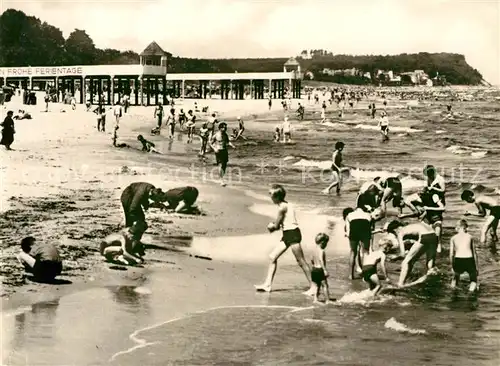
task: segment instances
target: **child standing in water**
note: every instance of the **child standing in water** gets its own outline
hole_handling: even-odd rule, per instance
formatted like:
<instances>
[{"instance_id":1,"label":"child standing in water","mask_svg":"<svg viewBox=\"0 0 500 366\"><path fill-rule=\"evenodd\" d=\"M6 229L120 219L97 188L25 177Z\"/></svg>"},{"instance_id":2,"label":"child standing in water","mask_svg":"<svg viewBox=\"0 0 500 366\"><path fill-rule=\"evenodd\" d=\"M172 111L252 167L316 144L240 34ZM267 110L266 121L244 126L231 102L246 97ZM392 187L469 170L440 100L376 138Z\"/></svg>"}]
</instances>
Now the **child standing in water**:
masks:
<instances>
[{"instance_id":1,"label":"child standing in water","mask_svg":"<svg viewBox=\"0 0 500 366\"><path fill-rule=\"evenodd\" d=\"M276 184L271 187L269 193L274 204L278 205L278 212L276 220L270 223L267 228L271 233L281 229L283 234L280 242L273 250L269 257L271 261L269 265L267 276L265 282L261 285L255 285L256 291L267 292L271 292L273 280L277 269L277 261L290 247L299 265L303 270L309 285L311 285L310 270L305 260L301 245L302 237L296 216L295 210L294 206L285 200L286 192L283 186ZM310 287L308 294L312 292Z\"/></svg>"},{"instance_id":2,"label":"child standing in water","mask_svg":"<svg viewBox=\"0 0 500 366\"><path fill-rule=\"evenodd\" d=\"M478 275L478 260L473 237L467 232L468 224L466 220L463 219L458 221L456 229L457 234L452 237L450 241L450 262L452 265L452 270L453 278L451 283L451 287L454 288L459 280L462 273L467 272L470 279L470 283L469 292L475 292L478 288L478 283L477 279Z\"/></svg>"},{"instance_id":3,"label":"child standing in water","mask_svg":"<svg viewBox=\"0 0 500 366\"><path fill-rule=\"evenodd\" d=\"M378 294L382 287L380 279L377 273L377 267L379 263L387 283L390 283L390 279L388 278L385 266L386 255L392 246L387 242L377 250L370 253L362 257L362 272L363 280L368 284L371 291L374 296Z\"/></svg>"},{"instance_id":4,"label":"child standing in water","mask_svg":"<svg viewBox=\"0 0 500 366\"><path fill-rule=\"evenodd\" d=\"M326 269L326 257L325 250L327 245L329 241L329 236L323 233L318 233L315 239L316 245L314 249L312 260L311 279L311 288L310 292L314 294L314 303L319 303L318 298L322 287L324 287L325 303L326 305L330 302L328 282L327 279L329 275Z\"/></svg>"}]
</instances>

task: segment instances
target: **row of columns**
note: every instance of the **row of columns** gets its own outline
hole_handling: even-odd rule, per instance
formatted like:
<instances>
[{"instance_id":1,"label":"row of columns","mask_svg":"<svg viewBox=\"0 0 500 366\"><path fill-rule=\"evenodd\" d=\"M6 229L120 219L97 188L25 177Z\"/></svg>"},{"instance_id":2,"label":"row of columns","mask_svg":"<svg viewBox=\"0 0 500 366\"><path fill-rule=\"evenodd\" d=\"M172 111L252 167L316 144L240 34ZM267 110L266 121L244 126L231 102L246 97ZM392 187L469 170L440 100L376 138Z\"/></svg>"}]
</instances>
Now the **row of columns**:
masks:
<instances>
[{"instance_id":1,"label":"row of columns","mask_svg":"<svg viewBox=\"0 0 500 366\"><path fill-rule=\"evenodd\" d=\"M20 78L0 78L0 87L4 85L12 85L14 82L18 88L28 90L33 90L33 82L44 82L45 86L39 90L47 90L47 86L55 88L57 93L61 92L64 94L69 91L72 96L76 96L78 90L79 94L77 102L82 103L86 102L87 94L90 96L90 103L107 104L113 104L124 95L129 95L131 104L136 105L149 105L161 103L166 103L167 97L167 91L166 78L161 76L145 76L141 77L119 76L80 76L76 77L49 77L43 78L30 77Z\"/></svg>"},{"instance_id":2,"label":"row of columns","mask_svg":"<svg viewBox=\"0 0 500 366\"><path fill-rule=\"evenodd\" d=\"M250 86L250 95L252 99L264 99L265 80L220 80L220 91L221 99L235 99L240 100L245 99L246 86ZM282 99L286 97L285 92L285 80L269 80L269 96L274 99ZM186 96L185 91L185 80L174 80L170 94L175 98L183 98ZM206 99L208 95L212 96L212 90L210 81L199 81L198 93L198 97L202 99ZM289 83L288 91L293 98L301 98L301 80L291 79Z\"/></svg>"},{"instance_id":3,"label":"row of columns","mask_svg":"<svg viewBox=\"0 0 500 366\"><path fill-rule=\"evenodd\" d=\"M69 91L74 97L76 91L81 92L77 101L84 103L88 93L91 103L112 104L124 95L129 95L131 105L155 105L159 103L165 104L169 93L173 98L185 98L185 80L174 80L172 88L168 90L166 78L159 76L81 76L79 77L30 78L0 78L0 86L8 84L9 80L18 82L19 88L32 90L33 82L44 81L49 84L51 78L58 93ZM264 99L265 80L221 80L220 85L221 99L245 99L246 86L250 85L250 96L254 99ZM268 88L270 97L274 99L285 99L285 80L269 80ZM210 81L199 81L198 97L205 99L213 94ZM293 98L301 98L301 81L296 79L290 79L288 91Z\"/></svg>"}]
</instances>

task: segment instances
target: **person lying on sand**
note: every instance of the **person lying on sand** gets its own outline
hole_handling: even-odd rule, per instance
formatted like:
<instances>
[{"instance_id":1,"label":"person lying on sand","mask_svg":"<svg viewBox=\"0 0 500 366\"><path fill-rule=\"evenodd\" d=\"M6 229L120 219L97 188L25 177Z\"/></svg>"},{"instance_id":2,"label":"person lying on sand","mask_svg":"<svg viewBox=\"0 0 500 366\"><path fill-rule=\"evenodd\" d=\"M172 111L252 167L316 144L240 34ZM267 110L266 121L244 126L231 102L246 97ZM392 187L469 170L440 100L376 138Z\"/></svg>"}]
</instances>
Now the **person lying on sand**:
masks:
<instances>
[{"instance_id":1,"label":"person lying on sand","mask_svg":"<svg viewBox=\"0 0 500 366\"><path fill-rule=\"evenodd\" d=\"M452 237L450 241L450 262L452 266L452 270L453 278L450 287L455 288L459 280L462 273L467 272L470 279L470 283L469 292L474 292L478 287L478 283L477 279L478 275L478 259L473 237L467 232L468 224L466 220L462 219L458 221L456 228L457 234Z\"/></svg>"},{"instance_id":2,"label":"person lying on sand","mask_svg":"<svg viewBox=\"0 0 500 366\"><path fill-rule=\"evenodd\" d=\"M150 207L150 201L157 203L160 202L163 194L162 190L149 183L143 182L135 182L126 187L121 196L121 201L125 216L125 226L128 227L132 226L135 221L145 221L145 215L143 209L146 210Z\"/></svg>"},{"instance_id":3,"label":"person lying on sand","mask_svg":"<svg viewBox=\"0 0 500 366\"><path fill-rule=\"evenodd\" d=\"M100 243L100 253L105 257L107 261L114 262L119 262L126 265L141 264L145 261L143 260L144 252L144 248L140 241L144 233L147 229L147 224L143 221L137 221L130 227L124 229L117 233L109 235Z\"/></svg>"},{"instance_id":4,"label":"person lying on sand","mask_svg":"<svg viewBox=\"0 0 500 366\"><path fill-rule=\"evenodd\" d=\"M377 250L370 253L366 255L362 258L362 276L364 281L368 284L371 291L374 296L378 294L382 287L380 279L377 273L377 267L379 263L386 281L387 283L391 282L387 274L385 266L386 254L391 248L389 243L386 243Z\"/></svg>"},{"instance_id":5,"label":"person lying on sand","mask_svg":"<svg viewBox=\"0 0 500 366\"><path fill-rule=\"evenodd\" d=\"M163 193L160 200L163 202L167 202L167 205L161 204L163 209L173 209L176 213L187 212L194 208L194 205L198 197L199 193L198 189L190 186L180 187L169 190ZM151 205L151 207L159 205L156 203Z\"/></svg>"},{"instance_id":6,"label":"person lying on sand","mask_svg":"<svg viewBox=\"0 0 500 366\"><path fill-rule=\"evenodd\" d=\"M138 135L137 138L138 141L141 142L142 146L142 151L160 154L160 152L159 151L155 149L155 145L154 143L147 140L141 135Z\"/></svg>"},{"instance_id":7,"label":"person lying on sand","mask_svg":"<svg viewBox=\"0 0 500 366\"><path fill-rule=\"evenodd\" d=\"M285 200L286 194L284 187L278 184L274 184L270 189L269 193L274 204L278 205L278 212L276 220L267 226L269 232L273 232L281 229L283 233L280 243L274 249L269 256L270 262L266 279L263 284L254 286L257 291L268 292L272 292L272 285L276 272L278 259L290 248L305 275L310 287L306 294L312 294L311 287L310 269L305 259L301 244L302 238L301 232L298 223L294 206Z\"/></svg>"},{"instance_id":8,"label":"person lying on sand","mask_svg":"<svg viewBox=\"0 0 500 366\"><path fill-rule=\"evenodd\" d=\"M32 118L31 114L23 110L19 110L17 114L13 117L13 119L18 120L28 119L32 119Z\"/></svg>"},{"instance_id":9,"label":"person lying on sand","mask_svg":"<svg viewBox=\"0 0 500 366\"><path fill-rule=\"evenodd\" d=\"M41 244L37 243L35 238L30 236L25 238L21 241L21 250L17 257L20 263L24 266L26 271L32 273L35 279L45 282L50 282L54 280L56 276L60 275L62 271L62 263L57 249L53 244L49 243Z\"/></svg>"}]
</instances>

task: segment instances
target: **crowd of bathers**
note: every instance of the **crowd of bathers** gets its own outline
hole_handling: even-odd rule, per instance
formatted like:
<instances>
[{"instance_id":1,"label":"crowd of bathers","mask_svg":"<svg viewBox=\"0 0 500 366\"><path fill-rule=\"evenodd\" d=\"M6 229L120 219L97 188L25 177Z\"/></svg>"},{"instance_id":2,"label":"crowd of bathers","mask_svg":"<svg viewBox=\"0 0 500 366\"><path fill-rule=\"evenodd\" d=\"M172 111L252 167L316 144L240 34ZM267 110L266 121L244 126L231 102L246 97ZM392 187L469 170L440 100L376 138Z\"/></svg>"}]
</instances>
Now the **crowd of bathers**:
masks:
<instances>
[{"instance_id":1,"label":"crowd of bathers","mask_svg":"<svg viewBox=\"0 0 500 366\"><path fill-rule=\"evenodd\" d=\"M375 296L383 289L381 278L377 272L380 266L385 283L392 283L386 265L386 260L395 261L401 260L399 278L395 284L386 287L394 289L409 288L423 283L431 276L438 274L437 263L438 254L442 252L442 233L443 215L446 209L445 194L445 181L434 166L428 165L423 170L425 185L422 190L404 197L400 175L396 173L385 173L362 185L356 199L355 207L348 207L343 210L344 232L350 247L349 270L349 280L355 280L360 276L369 287L369 291ZM282 238L270 255L270 262L265 282L255 286L257 291L271 292L279 258L290 247L310 286L305 294L313 296L316 303L324 288L325 303L329 302L328 274L325 250L330 239L326 233L318 233L314 240L316 244L313 251L310 266L305 258L301 245L302 237L294 205L287 201L285 188L280 185L273 185L270 191L271 200L278 206L277 218L266 227L271 232L282 229ZM451 287L455 289L462 274L467 273L470 280L469 290L472 294L479 289L478 280L479 268L475 240L468 232L468 221L463 217L456 223L456 234L450 239L449 252L452 277ZM485 196L476 197L472 191L464 190L461 196L462 200L468 203L474 203L478 209L477 213L465 212L463 216L474 215L487 218L481 231L480 244L485 245L487 233L490 232L493 246L497 240L496 231L500 217L500 208L495 199ZM322 192L328 194L334 186L340 194L343 173L348 169L342 165L342 154L345 144L339 141L335 146L331 170L334 177L333 183ZM424 253L426 257L424 274L415 280L409 281L416 263ZM398 211L398 218L387 222L377 229L376 224L386 217L389 203ZM373 241L376 233L384 234L377 244ZM417 218L412 222L403 221L411 218Z\"/></svg>"}]
</instances>

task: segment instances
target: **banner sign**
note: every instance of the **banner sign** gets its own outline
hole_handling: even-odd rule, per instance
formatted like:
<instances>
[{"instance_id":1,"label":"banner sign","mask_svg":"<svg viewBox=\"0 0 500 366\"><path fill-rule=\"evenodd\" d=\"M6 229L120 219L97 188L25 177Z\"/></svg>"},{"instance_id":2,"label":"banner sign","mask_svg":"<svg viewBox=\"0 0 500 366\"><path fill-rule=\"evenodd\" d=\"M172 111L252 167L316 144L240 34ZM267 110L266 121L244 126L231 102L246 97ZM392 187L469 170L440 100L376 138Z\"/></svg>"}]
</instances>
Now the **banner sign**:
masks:
<instances>
[{"instance_id":1,"label":"banner sign","mask_svg":"<svg viewBox=\"0 0 500 366\"><path fill-rule=\"evenodd\" d=\"M68 67L4 67L0 68L0 77L44 77L67 76L79 76L83 75L83 66L70 66Z\"/></svg>"}]
</instances>

